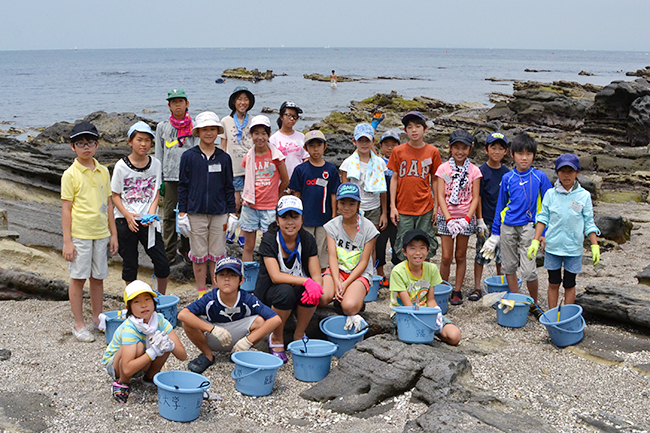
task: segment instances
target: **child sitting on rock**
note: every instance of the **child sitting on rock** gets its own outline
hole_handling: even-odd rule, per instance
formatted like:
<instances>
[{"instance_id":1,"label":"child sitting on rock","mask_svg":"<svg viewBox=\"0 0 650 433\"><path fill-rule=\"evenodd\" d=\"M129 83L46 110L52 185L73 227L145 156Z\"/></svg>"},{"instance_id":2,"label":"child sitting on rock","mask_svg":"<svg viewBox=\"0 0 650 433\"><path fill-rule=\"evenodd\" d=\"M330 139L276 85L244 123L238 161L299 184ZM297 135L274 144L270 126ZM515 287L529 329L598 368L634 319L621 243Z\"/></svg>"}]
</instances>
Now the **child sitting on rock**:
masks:
<instances>
[{"instance_id":1,"label":"child sitting on rock","mask_svg":"<svg viewBox=\"0 0 650 433\"><path fill-rule=\"evenodd\" d=\"M426 233L418 228L404 233L402 251L407 260L396 265L391 272L390 281L390 307L416 305L426 307L437 307L438 305L435 299L435 286L443 281L436 265L426 260L429 249L429 239ZM436 333L442 341L455 346L460 342L461 332L457 326L440 312L436 321L439 328Z\"/></svg>"}]
</instances>

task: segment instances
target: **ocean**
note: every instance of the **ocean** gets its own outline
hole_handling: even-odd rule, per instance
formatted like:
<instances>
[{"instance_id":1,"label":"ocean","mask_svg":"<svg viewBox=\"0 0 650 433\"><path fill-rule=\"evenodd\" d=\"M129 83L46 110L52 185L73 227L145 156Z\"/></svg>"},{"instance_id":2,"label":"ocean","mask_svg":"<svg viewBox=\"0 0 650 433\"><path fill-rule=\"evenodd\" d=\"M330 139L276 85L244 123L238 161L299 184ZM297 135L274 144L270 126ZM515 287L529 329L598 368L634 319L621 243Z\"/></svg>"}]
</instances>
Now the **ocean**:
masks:
<instances>
[{"instance_id":1,"label":"ocean","mask_svg":"<svg viewBox=\"0 0 650 433\"><path fill-rule=\"evenodd\" d=\"M566 80L604 85L614 80L634 80L623 73L642 68L650 63L647 52L630 52L472 49L269 48L149 49L0 51L0 79L4 103L0 105L0 129L14 126L25 128L48 126L58 121L75 121L94 111L131 112L159 121L169 117L165 99L167 91L176 87L184 88L190 101L190 112L193 116L204 110L214 111L221 117L231 114L226 102L234 87L245 85L257 96L253 114L259 114L263 107L278 108L284 100L293 100L305 111L298 128L314 123L335 110L345 110L351 100L362 100L375 94L396 91L405 97L426 96L450 102L477 102L489 105L489 92L512 93L512 82L486 82L487 77L543 81ZM223 85L214 83L225 69L235 67L257 68L287 75L256 83L228 79ZM339 84L336 90L331 89L328 83L304 79L303 74L317 72L328 76L333 68L340 75L365 78L384 76L397 77L405 80L364 80ZM550 71L536 73L524 72L526 68ZM578 76L582 70L595 74L591 76Z\"/></svg>"}]
</instances>

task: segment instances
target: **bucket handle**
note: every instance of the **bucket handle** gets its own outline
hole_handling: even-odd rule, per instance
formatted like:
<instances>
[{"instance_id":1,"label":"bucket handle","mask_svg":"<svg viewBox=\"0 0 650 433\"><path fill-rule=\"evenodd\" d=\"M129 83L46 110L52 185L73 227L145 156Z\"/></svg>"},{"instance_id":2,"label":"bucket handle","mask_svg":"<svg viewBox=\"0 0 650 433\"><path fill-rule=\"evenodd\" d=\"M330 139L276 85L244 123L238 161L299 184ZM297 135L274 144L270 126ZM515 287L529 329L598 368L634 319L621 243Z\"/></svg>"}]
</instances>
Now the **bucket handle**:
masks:
<instances>
[{"instance_id":1,"label":"bucket handle","mask_svg":"<svg viewBox=\"0 0 650 433\"><path fill-rule=\"evenodd\" d=\"M485 278L482 282L483 290L485 294L488 294L487 287L485 280ZM522 287L523 283L523 281L518 281L518 290L520 291ZM505 276L504 278L504 283L505 281ZM508 290L509 292L509 289Z\"/></svg>"},{"instance_id":2,"label":"bucket handle","mask_svg":"<svg viewBox=\"0 0 650 433\"><path fill-rule=\"evenodd\" d=\"M235 376L235 370L232 371L231 375L233 379L237 380L242 379L246 377L250 376L262 370L262 368L258 368L254 370L241 376Z\"/></svg>"},{"instance_id":3,"label":"bucket handle","mask_svg":"<svg viewBox=\"0 0 650 433\"><path fill-rule=\"evenodd\" d=\"M553 323L550 323L546 326L551 326L555 328L560 331L573 334L582 332L586 326L586 324L585 320L583 316L580 316L581 321L582 325L579 330L568 330L564 329Z\"/></svg>"},{"instance_id":4,"label":"bucket handle","mask_svg":"<svg viewBox=\"0 0 650 433\"><path fill-rule=\"evenodd\" d=\"M434 327L432 327L420 319L413 313L409 313L411 316L423 325L431 330L435 333L438 329Z\"/></svg>"}]
</instances>

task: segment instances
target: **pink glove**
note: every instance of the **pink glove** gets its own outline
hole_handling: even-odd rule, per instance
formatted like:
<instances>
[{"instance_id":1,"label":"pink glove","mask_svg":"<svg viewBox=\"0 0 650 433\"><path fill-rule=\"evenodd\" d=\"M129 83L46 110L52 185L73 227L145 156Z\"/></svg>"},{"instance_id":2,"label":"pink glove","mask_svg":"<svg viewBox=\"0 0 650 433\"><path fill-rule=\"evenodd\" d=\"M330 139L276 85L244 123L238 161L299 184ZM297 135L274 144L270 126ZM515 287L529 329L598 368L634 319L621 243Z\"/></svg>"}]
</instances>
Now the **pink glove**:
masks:
<instances>
[{"instance_id":1,"label":"pink glove","mask_svg":"<svg viewBox=\"0 0 650 433\"><path fill-rule=\"evenodd\" d=\"M310 278L302 284L305 288L302 295L301 300L302 303L308 305L318 305L320 297L323 293L323 289L322 286Z\"/></svg>"}]
</instances>

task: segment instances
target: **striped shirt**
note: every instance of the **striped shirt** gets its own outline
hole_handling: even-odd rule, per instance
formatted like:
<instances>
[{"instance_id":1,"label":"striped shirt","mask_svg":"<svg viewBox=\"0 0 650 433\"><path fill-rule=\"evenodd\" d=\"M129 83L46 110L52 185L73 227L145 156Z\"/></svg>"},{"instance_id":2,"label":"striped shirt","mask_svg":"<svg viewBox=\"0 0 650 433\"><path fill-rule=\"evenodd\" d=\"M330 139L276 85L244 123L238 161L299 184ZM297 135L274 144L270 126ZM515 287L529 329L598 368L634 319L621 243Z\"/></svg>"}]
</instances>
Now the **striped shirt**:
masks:
<instances>
[{"instance_id":1,"label":"striped shirt","mask_svg":"<svg viewBox=\"0 0 650 433\"><path fill-rule=\"evenodd\" d=\"M104 366L111 364L114 356L122 345L129 345L136 344L139 342L146 346L146 335L137 330L132 321L127 319L117 329L114 334L111 342L108 346L103 357L102 362ZM158 330L163 332L166 335L170 333L173 329L171 323L160 313L158 313Z\"/></svg>"}]
</instances>

